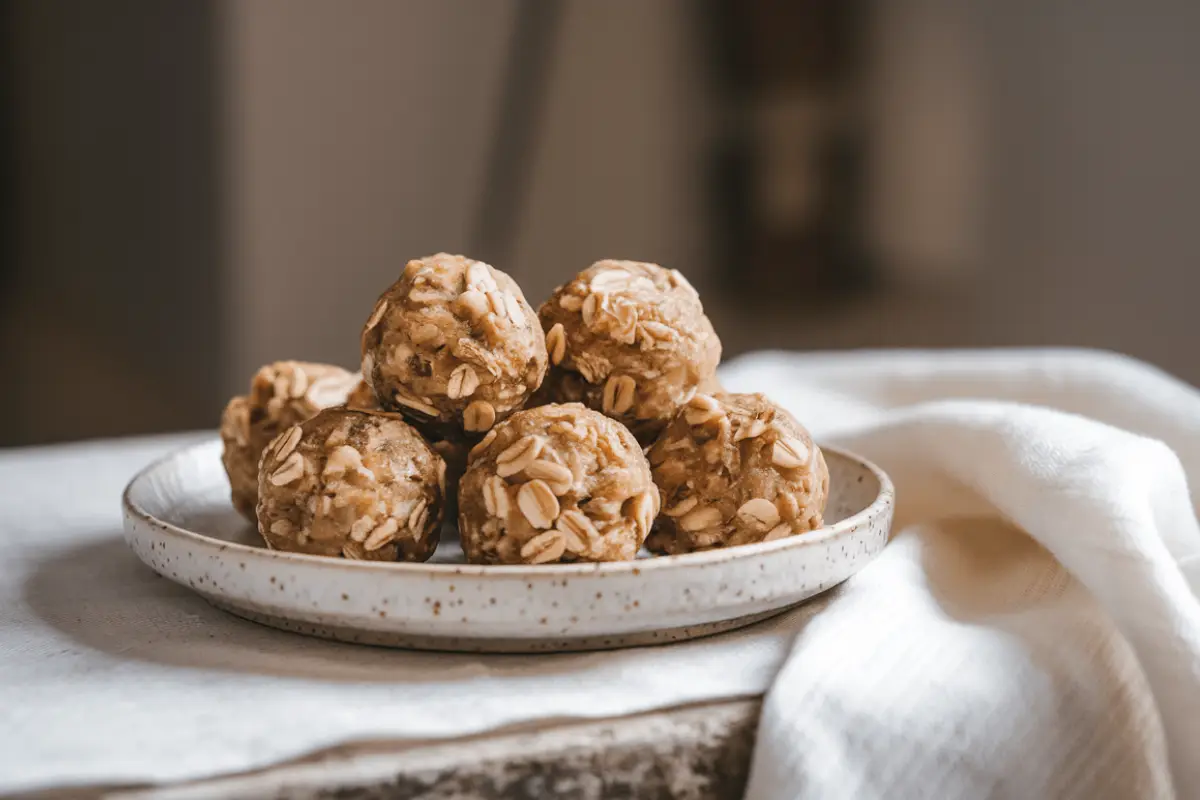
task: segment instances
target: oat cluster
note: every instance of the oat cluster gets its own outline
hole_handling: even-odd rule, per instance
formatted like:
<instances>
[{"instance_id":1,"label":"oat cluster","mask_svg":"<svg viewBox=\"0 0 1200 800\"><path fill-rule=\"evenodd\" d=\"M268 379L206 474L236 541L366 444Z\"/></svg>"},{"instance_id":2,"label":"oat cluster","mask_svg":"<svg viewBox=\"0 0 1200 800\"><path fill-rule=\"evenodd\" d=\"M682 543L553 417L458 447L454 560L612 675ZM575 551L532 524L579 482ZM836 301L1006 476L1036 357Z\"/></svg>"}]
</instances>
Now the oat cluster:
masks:
<instances>
[{"instance_id":1,"label":"oat cluster","mask_svg":"<svg viewBox=\"0 0 1200 800\"><path fill-rule=\"evenodd\" d=\"M441 253L408 262L399 279L380 295L360 335L362 374L322 364L279 362L260 369L247 396L234 397L222 416L223 459L236 509L256 522L268 547L314 555L383 561L427 559L434 552L442 520L456 517L466 560L484 564L535 564L631 560L643 546L655 554L673 554L768 541L821 528L830 478L822 453L796 419L761 394L726 394L715 377L722 347L694 288L678 271L636 261L599 261L553 292L536 315L512 277L486 263Z\"/></svg>"},{"instance_id":2,"label":"oat cluster","mask_svg":"<svg viewBox=\"0 0 1200 800\"><path fill-rule=\"evenodd\" d=\"M659 494L640 446L627 427L578 403L546 405L521 411L496 426L472 449L468 468L460 484L459 531L467 558L475 563L534 564L556 561L612 561L633 559L648 535L659 508Z\"/></svg>"},{"instance_id":3,"label":"oat cluster","mask_svg":"<svg viewBox=\"0 0 1200 800\"><path fill-rule=\"evenodd\" d=\"M446 464L409 424L396 414L341 408L327 409L279 434L269 445L261 461L257 514L260 533L271 548L309 554L381 561L426 560L436 547L444 510Z\"/></svg>"},{"instance_id":4,"label":"oat cluster","mask_svg":"<svg viewBox=\"0 0 1200 800\"><path fill-rule=\"evenodd\" d=\"M294 361L281 361L263 367L253 376L248 394L232 397L222 414L220 432L223 443L223 463L230 480L232 505L244 516L253 521L258 497L258 466L264 447L282 431L311 417L324 408L346 403L348 396L358 382L358 376L336 366Z\"/></svg>"},{"instance_id":5,"label":"oat cluster","mask_svg":"<svg viewBox=\"0 0 1200 800\"><path fill-rule=\"evenodd\" d=\"M431 427L421 433L430 446L446 463L446 503L447 517L451 517L455 513L458 481L465 470L469 445L465 437L454 432ZM360 378L355 388L351 391L346 403L347 407L371 411L378 411L382 409L370 384Z\"/></svg>"},{"instance_id":6,"label":"oat cluster","mask_svg":"<svg viewBox=\"0 0 1200 800\"><path fill-rule=\"evenodd\" d=\"M807 431L792 416L761 394L696 394L647 452L655 481L663 493L664 509L646 546L653 551L670 554L773 540L820 528L829 488L829 474L823 455Z\"/></svg>"},{"instance_id":7,"label":"oat cluster","mask_svg":"<svg viewBox=\"0 0 1200 800\"><path fill-rule=\"evenodd\" d=\"M515 282L506 274L480 261L442 253L408 262L399 280L383 293L367 321L361 337L362 373L382 407L402 413L416 424L453 433L482 433L525 404L544 379L547 363L545 340L536 315Z\"/></svg>"},{"instance_id":8,"label":"oat cluster","mask_svg":"<svg viewBox=\"0 0 1200 800\"><path fill-rule=\"evenodd\" d=\"M705 381L714 378L722 348L696 291L680 272L644 262L605 260L592 265L555 291L539 310L551 366L543 393L549 402L580 402L625 424L642 442L648 445Z\"/></svg>"}]
</instances>

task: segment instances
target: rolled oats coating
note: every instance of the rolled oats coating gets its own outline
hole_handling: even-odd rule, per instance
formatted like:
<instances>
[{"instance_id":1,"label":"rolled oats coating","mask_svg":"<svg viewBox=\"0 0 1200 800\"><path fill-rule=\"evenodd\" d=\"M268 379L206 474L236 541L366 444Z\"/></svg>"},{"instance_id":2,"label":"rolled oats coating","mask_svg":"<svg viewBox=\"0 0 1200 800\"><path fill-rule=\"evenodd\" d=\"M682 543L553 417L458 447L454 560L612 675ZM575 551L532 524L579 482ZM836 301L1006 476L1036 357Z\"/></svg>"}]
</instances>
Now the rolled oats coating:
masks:
<instances>
[{"instance_id":1,"label":"rolled oats coating","mask_svg":"<svg viewBox=\"0 0 1200 800\"><path fill-rule=\"evenodd\" d=\"M703 382L713 377L720 358L721 345L694 289L679 272L648 263L608 260L598 262L558 289L539 311L551 367L540 399L552 402L580 402L627 425L644 444L652 440Z\"/></svg>"},{"instance_id":2,"label":"rolled oats coating","mask_svg":"<svg viewBox=\"0 0 1200 800\"><path fill-rule=\"evenodd\" d=\"M455 433L438 430L419 431L433 450L446 462L446 516L450 518L456 511L456 504L458 482L465 469L469 445L464 437ZM346 402L348 408L372 411L382 411L372 387L360 377L358 383L350 394Z\"/></svg>"},{"instance_id":3,"label":"rolled oats coating","mask_svg":"<svg viewBox=\"0 0 1200 800\"><path fill-rule=\"evenodd\" d=\"M663 496L663 510L646 544L651 551L672 554L772 540L820 528L829 488L829 474L823 455L804 428L790 414L760 394L696 394L680 412L648 451L654 479Z\"/></svg>"},{"instance_id":4,"label":"rolled oats coating","mask_svg":"<svg viewBox=\"0 0 1200 800\"><path fill-rule=\"evenodd\" d=\"M659 495L650 476L650 469L636 440L624 426L579 404L541 406L518 412L494 428L473 448L459 490L459 526L463 549L469 562L491 564L534 564L567 561L616 561L633 559L649 532L659 508Z\"/></svg>"},{"instance_id":5,"label":"rolled oats coating","mask_svg":"<svg viewBox=\"0 0 1200 800\"><path fill-rule=\"evenodd\" d=\"M379 561L425 561L436 548L444 512L446 464L399 414L332 408L281 432L264 451L259 474L258 524L261 535L272 549L326 556Z\"/></svg>"},{"instance_id":6,"label":"rolled oats coating","mask_svg":"<svg viewBox=\"0 0 1200 800\"><path fill-rule=\"evenodd\" d=\"M294 361L280 361L262 367L253 378L248 395L231 398L223 413L220 428L223 445L222 461L230 481L233 506L248 519L254 521L257 501L259 460L266 445L282 431L311 417L322 409L345 403L357 380L357 376L336 366Z\"/></svg>"},{"instance_id":7,"label":"rolled oats coating","mask_svg":"<svg viewBox=\"0 0 1200 800\"><path fill-rule=\"evenodd\" d=\"M546 345L538 320L516 283L508 275L483 263L460 256L442 253L409 262L399 280L381 295L362 333L362 372L383 407L402 413L424 431L479 435L523 405L543 381L547 365Z\"/></svg>"}]
</instances>

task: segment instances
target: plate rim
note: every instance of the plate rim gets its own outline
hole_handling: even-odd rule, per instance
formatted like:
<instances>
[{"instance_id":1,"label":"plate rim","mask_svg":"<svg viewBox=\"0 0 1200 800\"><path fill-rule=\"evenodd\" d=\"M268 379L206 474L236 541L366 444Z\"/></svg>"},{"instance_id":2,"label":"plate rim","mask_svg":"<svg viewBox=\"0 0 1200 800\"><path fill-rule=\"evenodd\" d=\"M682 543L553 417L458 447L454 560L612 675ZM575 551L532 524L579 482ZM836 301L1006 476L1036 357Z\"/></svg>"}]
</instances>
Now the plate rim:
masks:
<instances>
[{"instance_id":1,"label":"plate rim","mask_svg":"<svg viewBox=\"0 0 1200 800\"><path fill-rule=\"evenodd\" d=\"M342 559L270 549L219 539L184 528L155 516L133 500L132 495L136 485L165 464L189 451L218 444L220 439L213 436L174 449L146 465L131 478L122 492L122 508L126 519L134 518L164 534L200 546L253 558L267 558L276 562L343 569L377 571L424 576L441 575L486 579L490 577L522 578L573 577L600 574L634 574L692 567L758 557L774 553L813 546L853 533L860 525L886 513L894 504L895 488L887 472L870 460L842 447L818 444L823 452L836 454L865 466L879 481L879 492L866 507L832 525L807 533L782 539L688 553L614 562L592 562L516 565L453 564L421 562L384 562Z\"/></svg>"}]
</instances>

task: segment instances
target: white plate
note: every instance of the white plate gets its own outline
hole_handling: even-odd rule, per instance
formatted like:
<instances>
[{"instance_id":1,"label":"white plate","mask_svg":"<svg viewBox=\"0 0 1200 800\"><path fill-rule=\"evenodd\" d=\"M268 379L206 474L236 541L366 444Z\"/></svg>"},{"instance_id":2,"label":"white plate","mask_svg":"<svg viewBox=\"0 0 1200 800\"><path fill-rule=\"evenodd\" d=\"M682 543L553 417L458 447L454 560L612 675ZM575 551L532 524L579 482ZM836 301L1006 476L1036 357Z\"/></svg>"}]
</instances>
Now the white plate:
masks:
<instances>
[{"instance_id":1,"label":"white plate","mask_svg":"<svg viewBox=\"0 0 1200 800\"><path fill-rule=\"evenodd\" d=\"M678 641L741 627L782 611L841 582L861 568L886 545L894 502L892 483L880 469L854 455L826 448L831 490L825 529L772 542L677 556L641 558L631 563L482 566L465 564L453 528L448 525L434 557L428 563L383 563L336 559L267 550L253 527L231 509L228 483L220 463L220 442L216 440L182 449L147 468L132 480L123 497L126 539L137 555L157 573L192 589L220 608L263 624L311 635L370 644L440 650L519 652L600 649Z\"/></svg>"}]
</instances>

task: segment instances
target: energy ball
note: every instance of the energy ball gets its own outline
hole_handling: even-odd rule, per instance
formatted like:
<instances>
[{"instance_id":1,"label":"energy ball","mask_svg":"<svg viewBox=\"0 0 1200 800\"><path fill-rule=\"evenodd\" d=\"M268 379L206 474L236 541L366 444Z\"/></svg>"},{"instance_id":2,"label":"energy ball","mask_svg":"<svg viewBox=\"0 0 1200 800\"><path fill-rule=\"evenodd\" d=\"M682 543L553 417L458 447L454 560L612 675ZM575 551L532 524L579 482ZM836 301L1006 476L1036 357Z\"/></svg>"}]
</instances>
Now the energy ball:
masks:
<instances>
[{"instance_id":1,"label":"energy ball","mask_svg":"<svg viewBox=\"0 0 1200 800\"><path fill-rule=\"evenodd\" d=\"M259 530L269 548L300 553L378 561L425 561L437 546L444 507L445 463L400 415L333 407L279 434L264 453L259 474L259 500L257 511Z\"/></svg>"},{"instance_id":2,"label":"energy ball","mask_svg":"<svg viewBox=\"0 0 1200 800\"><path fill-rule=\"evenodd\" d=\"M659 496L643 453L631 433L620 424L579 404L547 405L518 412L498 425L473 448L459 491L459 528L463 549L469 562L489 564L534 564L577 561L617 561L633 559L648 534L659 507Z\"/></svg>"},{"instance_id":3,"label":"energy ball","mask_svg":"<svg viewBox=\"0 0 1200 800\"><path fill-rule=\"evenodd\" d=\"M627 425L644 445L652 441L696 391L699 385L714 375L721 353L720 341L705 313L697 293L679 271L641 262L605 260L596 263L556 290L539 311L552 366L542 396L550 402L580 402Z\"/></svg>"},{"instance_id":4,"label":"energy ball","mask_svg":"<svg viewBox=\"0 0 1200 800\"><path fill-rule=\"evenodd\" d=\"M362 333L362 372L384 408L400 412L424 431L440 431L452 434L481 434L522 406L542 382L548 365L545 343L538 320L516 283L508 275L481 262L460 256L442 253L409 262L399 280L382 294Z\"/></svg>"},{"instance_id":5,"label":"energy ball","mask_svg":"<svg viewBox=\"0 0 1200 800\"><path fill-rule=\"evenodd\" d=\"M446 463L447 470L446 481L446 516L451 516L455 513L458 481L465 470L469 446L466 440L461 436L434 430L421 433L428 444ZM371 386L360 378L358 383L348 397L346 404L348 408L372 411L382 410Z\"/></svg>"},{"instance_id":6,"label":"energy ball","mask_svg":"<svg viewBox=\"0 0 1200 800\"><path fill-rule=\"evenodd\" d=\"M821 528L830 480L824 457L807 431L789 413L760 394L697 394L667 427L648 451L654 479L662 494L664 509L646 543L651 551L670 554L773 540Z\"/></svg>"},{"instance_id":7,"label":"energy ball","mask_svg":"<svg viewBox=\"0 0 1200 800\"><path fill-rule=\"evenodd\" d=\"M258 465L263 450L281 431L311 417L324 408L345 403L357 379L356 375L332 365L282 360L260 368L252 380L248 395L231 398L223 413L220 428L223 445L222 461L230 481L232 502L237 511L253 522L258 495Z\"/></svg>"}]
</instances>

